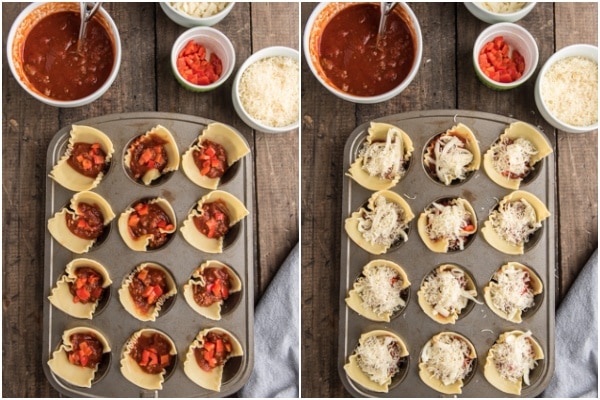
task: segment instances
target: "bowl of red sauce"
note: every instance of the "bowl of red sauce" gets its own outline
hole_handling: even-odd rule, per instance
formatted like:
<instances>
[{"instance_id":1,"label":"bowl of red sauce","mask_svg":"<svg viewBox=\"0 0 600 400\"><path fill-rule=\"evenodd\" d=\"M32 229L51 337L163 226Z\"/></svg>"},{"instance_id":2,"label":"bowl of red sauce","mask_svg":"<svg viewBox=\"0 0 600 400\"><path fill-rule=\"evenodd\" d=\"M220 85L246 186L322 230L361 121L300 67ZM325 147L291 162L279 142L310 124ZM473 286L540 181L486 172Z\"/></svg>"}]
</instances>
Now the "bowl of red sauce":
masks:
<instances>
[{"instance_id":1,"label":"bowl of red sauce","mask_svg":"<svg viewBox=\"0 0 600 400\"><path fill-rule=\"evenodd\" d=\"M10 29L7 41L7 58L12 74L21 86L32 96L45 104L65 108L82 106L91 103L106 93L116 78L121 63L121 47L119 34L115 22L101 6L88 24L86 36L82 46L78 46L80 19L79 3L56 3L32 3L21 12Z\"/></svg>"},{"instance_id":2,"label":"bowl of red sauce","mask_svg":"<svg viewBox=\"0 0 600 400\"><path fill-rule=\"evenodd\" d=\"M400 94L411 82L417 74L421 62L423 47L420 27L417 17L406 3L398 3L388 16L385 33L377 45L377 34L381 12L380 3L348 2L331 3L324 2L317 5L308 19L304 33L303 42L305 58L316 79L333 94L345 100L357 103L378 103L386 101Z\"/></svg>"}]
</instances>

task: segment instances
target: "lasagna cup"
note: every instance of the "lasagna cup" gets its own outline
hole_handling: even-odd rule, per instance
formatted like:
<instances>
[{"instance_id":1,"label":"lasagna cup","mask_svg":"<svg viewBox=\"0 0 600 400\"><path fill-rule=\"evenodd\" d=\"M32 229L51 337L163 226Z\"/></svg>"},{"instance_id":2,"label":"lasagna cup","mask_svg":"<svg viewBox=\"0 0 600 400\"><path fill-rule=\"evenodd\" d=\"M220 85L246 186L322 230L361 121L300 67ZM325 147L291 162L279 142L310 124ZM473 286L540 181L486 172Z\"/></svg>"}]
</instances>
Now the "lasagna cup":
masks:
<instances>
[{"instance_id":1,"label":"lasagna cup","mask_svg":"<svg viewBox=\"0 0 600 400\"><path fill-rule=\"evenodd\" d=\"M140 321L155 321L162 309L177 294L177 290L175 280L167 269L159 264L146 262L137 266L130 275L125 278L119 292L120 301L126 311Z\"/></svg>"},{"instance_id":2,"label":"lasagna cup","mask_svg":"<svg viewBox=\"0 0 600 400\"><path fill-rule=\"evenodd\" d=\"M508 394L521 395L521 392L523 384L530 386L530 373L537 365L539 360L544 359L544 354L541 346L533 337L530 331L525 332L517 330L501 334L488 352L484 369L484 375L488 382L501 391Z\"/></svg>"},{"instance_id":3,"label":"lasagna cup","mask_svg":"<svg viewBox=\"0 0 600 400\"><path fill-rule=\"evenodd\" d=\"M465 337L457 333L451 332L442 332L432 337L425 345L422 350L419 365L419 376L424 383L433 389L444 394L461 394L463 385L475 372L477 355L473 344Z\"/></svg>"},{"instance_id":4,"label":"lasagna cup","mask_svg":"<svg viewBox=\"0 0 600 400\"><path fill-rule=\"evenodd\" d=\"M180 161L178 147L170 131L161 125L158 125L147 132L133 139L128 146L124 158L124 164L129 175L134 181L141 182L147 186L160 177L165 175L170 172L178 170Z\"/></svg>"},{"instance_id":5,"label":"lasagna cup","mask_svg":"<svg viewBox=\"0 0 600 400\"><path fill-rule=\"evenodd\" d=\"M478 143L474 134L468 127L460 123L455 126L442 133L435 136L429 141L424 150L423 159L424 166L429 175L436 181L441 183L447 186L465 181L471 173L479 169L481 161L481 157Z\"/></svg>"},{"instance_id":6,"label":"lasagna cup","mask_svg":"<svg viewBox=\"0 0 600 400\"><path fill-rule=\"evenodd\" d=\"M476 303L481 304L476 298L477 294L476 286L473 280L469 274L461 268L452 264L442 264L425 277L417 294L418 298L418 302L425 314L435 321L441 324L454 324L463 310L466 308L470 300Z\"/></svg>"},{"instance_id":7,"label":"lasagna cup","mask_svg":"<svg viewBox=\"0 0 600 400\"><path fill-rule=\"evenodd\" d=\"M385 253L393 246L406 241L408 237L409 223L414 217L409 205L401 196L394 192L386 190L382 190L373 194L369 199L366 207L362 207L345 220L345 230L349 237L359 246L370 253L376 255Z\"/></svg>"},{"instance_id":8,"label":"lasagna cup","mask_svg":"<svg viewBox=\"0 0 600 400\"><path fill-rule=\"evenodd\" d=\"M484 155L483 163L484 169L491 180L502 187L515 190L519 188L521 183L530 176L536 164L552 152L552 148L545 137L536 129L532 126L523 122L516 122L511 124L499 138Z\"/></svg>"},{"instance_id":9,"label":"lasagna cup","mask_svg":"<svg viewBox=\"0 0 600 400\"><path fill-rule=\"evenodd\" d=\"M48 229L54 239L63 246L74 253L80 254L88 252L93 245L97 243L105 237L109 229L109 224L115 216L109 203L101 196L94 192L84 191L75 194L72 198L69 206L64 208L53 216L48 222Z\"/></svg>"},{"instance_id":10,"label":"lasagna cup","mask_svg":"<svg viewBox=\"0 0 600 400\"><path fill-rule=\"evenodd\" d=\"M355 281L345 300L348 306L362 316L370 320L388 322L390 321L391 316L396 315L406 307L409 295L408 291L410 283L406 274L402 267L395 263L387 260L379 259L370 262L364 266L361 276Z\"/></svg>"},{"instance_id":11,"label":"lasagna cup","mask_svg":"<svg viewBox=\"0 0 600 400\"><path fill-rule=\"evenodd\" d=\"M66 152L50 172L49 177L67 189L77 192L94 189L100 183L108 169L114 152L114 147L112 142L108 136L99 130L89 126L77 125L73 125L71 130Z\"/></svg>"},{"instance_id":12,"label":"lasagna cup","mask_svg":"<svg viewBox=\"0 0 600 400\"><path fill-rule=\"evenodd\" d=\"M174 210L168 201L159 197L151 199L144 199L135 203L124 211L120 216L118 222L118 226L120 234L123 240L130 249L137 251L143 251L154 250L163 247L168 242L172 235L176 230L176 218Z\"/></svg>"},{"instance_id":13,"label":"lasagna cup","mask_svg":"<svg viewBox=\"0 0 600 400\"><path fill-rule=\"evenodd\" d=\"M58 280L57 284L52 290L48 299L54 306L69 315L78 318L83 318L92 319L93 316L100 302L103 302L108 295L109 288L112 282L107 271L103 265L96 261L85 258L79 258L73 260L67 264L64 275Z\"/></svg>"},{"instance_id":14,"label":"lasagna cup","mask_svg":"<svg viewBox=\"0 0 600 400\"><path fill-rule=\"evenodd\" d=\"M177 352L175 344L172 339L162 332L154 329L140 329L132 335L125 344L120 363L122 375L129 381L139 387L150 390L161 390L164 381L176 367L177 363Z\"/></svg>"},{"instance_id":15,"label":"lasagna cup","mask_svg":"<svg viewBox=\"0 0 600 400\"><path fill-rule=\"evenodd\" d=\"M211 123L206 127L198 138L196 143L190 147L182 157L181 164L183 170L185 174L192 182L201 187L208 189L216 189L225 175L237 161L250 152L250 150L244 139L237 132L227 125L220 123Z\"/></svg>"},{"instance_id":16,"label":"lasagna cup","mask_svg":"<svg viewBox=\"0 0 600 400\"><path fill-rule=\"evenodd\" d=\"M235 271L225 264L215 260L210 260L201 264L193 273L191 278L183 287L184 298L190 307L199 314L207 318L214 320L221 320L222 307L230 300L233 300L232 294L240 292L242 288L242 283Z\"/></svg>"},{"instance_id":17,"label":"lasagna cup","mask_svg":"<svg viewBox=\"0 0 600 400\"><path fill-rule=\"evenodd\" d=\"M52 356L48 362L49 367L54 374L70 384L80 387L90 388L95 381L103 376L96 376L99 371L107 371L110 363L108 358L111 350L107 340L99 331L88 327L76 327L64 331L62 337L62 343L58 349L53 352Z\"/></svg>"},{"instance_id":18,"label":"lasagna cup","mask_svg":"<svg viewBox=\"0 0 600 400\"><path fill-rule=\"evenodd\" d=\"M508 321L516 323L522 322L522 315L536 305L535 301L535 297L543 292L543 283L534 271L528 267L518 262L508 262L493 274L491 281L484 287L483 292L485 301L488 306L495 314Z\"/></svg>"},{"instance_id":19,"label":"lasagna cup","mask_svg":"<svg viewBox=\"0 0 600 400\"><path fill-rule=\"evenodd\" d=\"M354 350L353 354L349 356L348 362L344 365L344 369L348 377L361 386L370 391L381 393L388 393L393 381L399 382L403 377L403 372L406 372L407 366L407 358L409 353L404 342L400 337L393 333L385 330L374 330L360 335L358 346Z\"/></svg>"},{"instance_id":20,"label":"lasagna cup","mask_svg":"<svg viewBox=\"0 0 600 400\"><path fill-rule=\"evenodd\" d=\"M358 152L356 160L351 165L346 175L350 177L363 187L373 191L388 189L395 185L406 173L414 147L410 137L402 130L392 125L384 123L371 122L365 144Z\"/></svg>"},{"instance_id":21,"label":"lasagna cup","mask_svg":"<svg viewBox=\"0 0 600 400\"><path fill-rule=\"evenodd\" d=\"M470 203L464 199L459 197L457 198L445 198L432 203L420 215L417 224L419 235L427 247L432 251L439 253L444 253L464 250L464 249L477 230L477 221L476 214Z\"/></svg>"},{"instance_id":22,"label":"lasagna cup","mask_svg":"<svg viewBox=\"0 0 600 400\"><path fill-rule=\"evenodd\" d=\"M490 245L496 249L506 254L523 254L525 251L525 246L536 232L542 227L542 221L549 217L550 213L542 201L532 194L524 191L514 191L503 198L495 209L491 212L482 229L483 236Z\"/></svg>"},{"instance_id":23,"label":"lasagna cup","mask_svg":"<svg viewBox=\"0 0 600 400\"><path fill-rule=\"evenodd\" d=\"M244 354L243 349L240 343L231 333L224 329L220 328L209 328L199 332L195 339L189 347L183 366L185 375L196 384L206 389L219 392L224 378L224 371L226 370L228 361L234 357L242 357Z\"/></svg>"},{"instance_id":24,"label":"lasagna cup","mask_svg":"<svg viewBox=\"0 0 600 400\"><path fill-rule=\"evenodd\" d=\"M220 190L215 190L202 197L198 202L195 208L189 213L180 230L185 240L192 246L201 251L209 253L222 253L224 246L225 238L231 234L234 226L250 213L241 201L231 194Z\"/></svg>"}]
</instances>

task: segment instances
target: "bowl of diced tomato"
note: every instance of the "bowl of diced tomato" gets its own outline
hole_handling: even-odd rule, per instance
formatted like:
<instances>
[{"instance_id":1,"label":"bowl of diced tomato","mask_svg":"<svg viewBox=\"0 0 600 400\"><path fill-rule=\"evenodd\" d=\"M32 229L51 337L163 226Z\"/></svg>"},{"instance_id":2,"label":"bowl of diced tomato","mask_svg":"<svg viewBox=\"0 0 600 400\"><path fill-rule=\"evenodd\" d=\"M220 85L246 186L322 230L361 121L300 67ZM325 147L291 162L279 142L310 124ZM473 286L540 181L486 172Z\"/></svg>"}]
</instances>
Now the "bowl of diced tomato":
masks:
<instances>
[{"instance_id":1,"label":"bowl of diced tomato","mask_svg":"<svg viewBox=\"0 0 600 400\"><path fill-rule=\"evenodd\" d=\"M539 53L536 41L530 33L521 26L511 23L499 23L490 26L480 33L473 47L473 61L475 72L482 83L495 90L508 90L519 86L525 82L533 75L538 63Z\"/></svg>"},{"instance_id":2,"label":"bowl of diced tomato","mask_svg":"<svg viewBox=\"0 0 600 400\"><path fill-rule=\"evenodd\" d=\"M196 92L204 92L212 90L224 83L230 77L235 65L235 50L229 38L218 30L210 27L196 27L183 32L174 43L171 55L171 67L176 80L186 89Z\"/></svg>"}]
</instances>

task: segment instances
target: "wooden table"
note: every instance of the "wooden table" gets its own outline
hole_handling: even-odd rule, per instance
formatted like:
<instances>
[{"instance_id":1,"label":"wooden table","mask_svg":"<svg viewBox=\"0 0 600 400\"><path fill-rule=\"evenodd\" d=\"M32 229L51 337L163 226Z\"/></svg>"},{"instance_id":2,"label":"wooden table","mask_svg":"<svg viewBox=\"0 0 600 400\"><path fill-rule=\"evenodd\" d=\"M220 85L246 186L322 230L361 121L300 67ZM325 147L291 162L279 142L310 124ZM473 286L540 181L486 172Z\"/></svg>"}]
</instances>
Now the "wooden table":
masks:
<instances>
[{"instance_id":1,"label":"wooden table","mask_svg":"<svg viewBox=\"0 0 600 400\"><path fill-rule=\"evenodd\" d=\"M178 84L171 73L169 60L172 43L185 29L168 19L157 3L105 3L105 8L118 26L123 50L122 64L116 81L105 95L88 106L70 109L60 109L43 104L27 94L17 83L11 74L6 61L6 38L13 21L27 3L2 3L3 61L3 132L2 136L3 160L3 254L3 395L9 397L56 397L58 392L52 388L43 373L41 343L43 291L42 283L44 262L46 155L49 142L58 130L80 120L116 113L148 111L159 111L195 115L230 124L239 130L249 142L254 162L255 282L255 300L259 299L287 255L299 240L298 218L299 176L298 150L299 146L298 130L276 135L257 132L247 127L234 111L231 98L232 76L225 85L210 93L196 94L187 91ZM299 48L299 5L294 3L241 3L236 5L228 16L215 26L230 38L236 50L236 70L255 51L271 45L280 45Z\"/></svg>"},{"instance_id":2,"label":"wooden table","mask_svg":"<svg viewBox=\"0 0 600 400\"><path fill-rule=\"evenodd\" d=\"M588 43L597 45L597 3L538 3L532 12L518 23L530 31L539 45L540 59L536 75L520 88L505 92L492 91L481 84L474 73L471 60L472 46L477 36L488 24L481 22L468 12L462 3L409 3L419 20L424 40L423 58L418 75L405 91L390 101L373 105L358 105L341 100L331 94L314 78L305 61L302 65L301 221L302 265L302 382L301 393L303 397L349 397L338 375L337 356L341 230L342 189L344 174L342 157L347 137L358 125L380 117L410 111L445 109L457 109L490 112L519 119L540 127L550 139L554 147L556 167L557 213L555 220L557 235L556 264L558 304L589 257L597 247L597 160L597 132L575 135L557 131L543 120L534 103L533 87L540 67L558 49L574 43ZM301 3L301 25L302 31L315 4Z\"/></svg>"}]
</instances>

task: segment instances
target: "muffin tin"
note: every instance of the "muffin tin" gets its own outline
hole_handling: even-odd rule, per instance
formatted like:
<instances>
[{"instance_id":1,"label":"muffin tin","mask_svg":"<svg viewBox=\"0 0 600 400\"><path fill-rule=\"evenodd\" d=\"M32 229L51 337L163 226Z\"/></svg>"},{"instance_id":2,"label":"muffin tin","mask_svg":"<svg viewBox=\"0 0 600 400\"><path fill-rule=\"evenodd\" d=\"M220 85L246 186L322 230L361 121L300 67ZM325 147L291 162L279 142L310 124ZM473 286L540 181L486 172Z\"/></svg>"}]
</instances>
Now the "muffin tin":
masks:
<instances>
[{"instance_id":1,"label":"muffin tin","mask_svg":"<svg viewBox=\"0 0 600 400\"><path fill-rule=\"evenodd\" d=\"M45 244L43 338L42 364L48 380L62 394L73 397L223 397L233 394L243 386L250 376L253 365L254 260L253 207L252 195L253 189L252 161L250 153L237 162L218 189L231 193L243 202L250 214L240 221L227 240L223 252L219 254L202 253L186 242L179 231L181 224L199 199L210 191L193 184L181 170L171 172L149 186L134 182L128 175L122 161L128 144L133 138L160 124L173 134L181 156L195 141L204 128L213 121L199 117L171 113L144 112L138 113L116 114L80 121L75 124L92 126L104 132L113 142L115 151L108 173L94 190L105 198L118 216L132 203L142 199L164 197L174 209L177 221L177 230L166 245L156 250L143 252L130 250L119 235L115 218L110 225L111 229L103 242L92 247L87 253L80 255L72 253L54 240L46 228L47 220L68 203L74 192L67 190L49 178L46 179ZM71 317L51 305L47 298L70 261L83 256L104 264L113 282L107 295L90 320ZM73 386L54 375L46 363L60 344L63 331L77 326L92 327L101 332L107 339L112 350L105 363L97 373L91 388ZM125 343L132 334L141 329L156 329L168 335L176 344L177 354L175 367L166 374L162 390L145 390L127 381L120 372L120 361ZM232 358L225 366L221 392L211 391L196 385L183 373L183 362L189 346L201 329L220 327L232 333L243 346L244 356ZM144 262L153 262L164 266L172 275L176 282L177 292L168 307L164 307L154 322L143 322L130 315L119 301L118 291L123 281L135 267ZM195 269L208 260L217 260L230 266L242 280L242 290L237 295L232 307L225 307L221 321L214 321L201 316L188 305L183 296L183 286L190 278ZM47 174L65 153L71 129L70 125L58 131L49 145L46 163Z\"/></svg>"},{"instance_id":2,"label":"muffin tin","mask_svg":"<svg viewBox=\"0 0 600 400\"><path fill-rule=\"evenodd\" d=\"M533 193L545 203L551 214L543 223L532 244L526 246L524 255L510 255L499 252L485 241L480 230L489 213L510 190L501 187L489 179L482 167L463 182L447 186L434 180L426 171L422 161L424 147L430 139L460 122L469 127L478 139L482 155L515 119L488 113L460 110L434 110L393 115L374 120L394 125L407 132L415 147L407 174L391 190L401 195L409 204L416 217L411 222L407 241L381 255L372 255L362 249L351 240L343 229L343 221L362 206L373 192L365 189L348 177L344 177L341 217L342 225L340 269L338 371L345 388L355 397L439 397L443 395L425 385L420 378L418 366L421 350L429 339L440 332L456 332L470 340L476 348L477 357L473 372L465 381L460 397L503 397L508 396L494 387L483 377L483 368L488 351L501 333L517 329L525 331L530 330L543 349L545 357L531 373L531 385L523 387L521 397L533 397L539 395L549 383L554 369L555 283L555 185L554 154L552 153L536 165L535 176L522 184L520 189ZM388 323L369 321L345 305L345 298L367 263L375 259L387 259L403 267L411 284L407 306ZM393 380L388 393L378 393L367 390L348 378L343 367L357 345L361 334L376 329L388 330L400 336L407 345L409 356L404 362L400 377ZM416 225L418 217L432 201L449 197L462 197L470 202L477 215L478 231L470 244L463 250L444 254L431 252L419 237ZM478 305L471 301L455 323L442 325L429 318L420 307L417 300L417 293L424 278L439 265L450 262L467 270L476 284ZM518 261L532 268L542 280L544 289L532 310L524 315L523 321L518 325L498 317L484 302L483 289L495 271L508 261ZM343 174L347 171L367 136L368 122L357 127L349 136L344 151Z\"/></svg>"}]
</instances>

